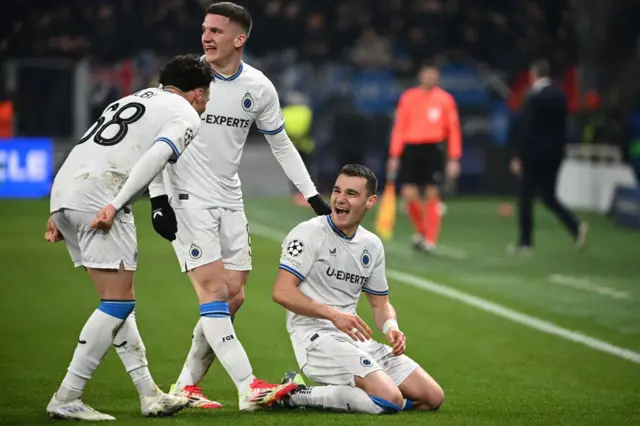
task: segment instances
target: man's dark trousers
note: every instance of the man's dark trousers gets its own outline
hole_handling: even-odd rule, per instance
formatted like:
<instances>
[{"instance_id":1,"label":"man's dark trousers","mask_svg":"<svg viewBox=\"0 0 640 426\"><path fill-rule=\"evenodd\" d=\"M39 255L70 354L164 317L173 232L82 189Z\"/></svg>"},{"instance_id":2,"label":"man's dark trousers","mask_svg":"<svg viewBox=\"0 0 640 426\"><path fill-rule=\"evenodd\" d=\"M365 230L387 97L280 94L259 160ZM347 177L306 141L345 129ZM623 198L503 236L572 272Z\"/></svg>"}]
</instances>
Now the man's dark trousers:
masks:
<instances>
[{"instance_id":1,"label":"man's dark trousers","mask_svg":"<svg viewBox=\"0 0 640 426\"><path fill-rule=\"evenodd\" d=\"M560 203L556 195L556 185L561 163L561 161L548 163L543 162L535 163L522 163L522 170L519 195L519 230L520 236L518 242L520 246L530 247L534 244L532 238L533 232L533 203L537 191L539 190L542 200L549 209L554 213L575 239L578 235L579 222L573 213Z\"/></svg>"}]
</instances>

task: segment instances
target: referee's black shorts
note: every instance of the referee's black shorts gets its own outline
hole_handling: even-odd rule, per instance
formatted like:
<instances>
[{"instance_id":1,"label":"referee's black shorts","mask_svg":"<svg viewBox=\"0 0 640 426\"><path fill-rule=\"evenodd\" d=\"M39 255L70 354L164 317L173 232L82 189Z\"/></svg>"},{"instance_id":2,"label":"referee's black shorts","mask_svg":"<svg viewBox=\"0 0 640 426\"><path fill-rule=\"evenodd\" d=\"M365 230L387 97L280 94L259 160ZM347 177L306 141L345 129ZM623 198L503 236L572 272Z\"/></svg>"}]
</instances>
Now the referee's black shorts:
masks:
<instances>
[{"instance_id":1,"label":"referee's black shorts","mask_svg":"<svg viewBox=\"0 0 640 426\"><path fill-rule=\"evenodd\" d=\"M406 144L401 158L400 169L398 177L401 184L413 184L423 187L427 185L439 185L444 182L445 162L444 143L438 143Z\"/></svg>"}]
</instances>

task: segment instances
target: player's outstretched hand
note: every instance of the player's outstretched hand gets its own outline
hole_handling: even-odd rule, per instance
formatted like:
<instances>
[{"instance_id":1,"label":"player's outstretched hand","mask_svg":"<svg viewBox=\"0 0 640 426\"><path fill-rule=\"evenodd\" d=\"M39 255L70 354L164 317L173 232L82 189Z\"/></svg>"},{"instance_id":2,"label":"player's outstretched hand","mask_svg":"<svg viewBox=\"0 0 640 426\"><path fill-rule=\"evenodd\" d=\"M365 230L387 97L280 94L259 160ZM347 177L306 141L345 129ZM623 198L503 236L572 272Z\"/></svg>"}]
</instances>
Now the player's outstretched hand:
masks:
<instances>
[{"instance_id":1,"label":"player's outstretched hand","mask_svg":"<svg viewBox=\"0 0 640 426\"><path fill-rule=\"evenodd\" d=\"M386 336L389 342L392 346L392 353L397 356L404 354L406 347L406 337L403 332L397 329L392 329L387 332Z\"/></svg>"},{"instance_id":2,"label":"player's outstretched hand","mask_svg":"<svg viewBox=\"0 0 640 426\"><path fill-rule=\"evenodd\" d=\"M104 230L109 230L113 225L117 212L116 208L110 204L105 207L99 211L92 223L90 228Z\"/></svg>"},{"instance_id":3,"label":"player's outstretched hand","mask_svg":"<svg viewBox=\"0 0 640 426\"><path fill-rule=\"evenodd\" d=\"M350 336L354 340L364 342L370 339L371 334L371 330L367 324L358 316L350 313L339 312L332 321L337 328Z\"/></svg>"},{"instance_id":4,"label":"player's outstretched hand","mask_svg":"<svg viewBox=\"0 0 640 426\"><path fill-rule=\"evenodd\" d=\"M176 239L177 227L177 221L175 213L169 202L168 195L162 195L160 196L151 198L152 214L152 222L155 232L169 241L172 241Z\"/></svg>"},{"instance_id":5,"label":"player's outstretched hand","mask_svg":"<svg viewBox=\"0 0 640 426\"><path fill-rule=\"evenodd\" d=\"M317 215L320 216L327 215L331 214L331 208L329 204L318 194L317 194L307 200L309 204Z\"/></svg>"},{"instance_id":6,"label":"player's outstretched hand","mask_svg":"<svg viewBox=\"0 0 640 426\"><path fill-rule=\"evenodd\" d=\"M49 217L47 224L47 228L44 236L46 241L54 243L60 241L64 239L61 233L57 227L52 217Z\"/></svg>"}]
</instances>

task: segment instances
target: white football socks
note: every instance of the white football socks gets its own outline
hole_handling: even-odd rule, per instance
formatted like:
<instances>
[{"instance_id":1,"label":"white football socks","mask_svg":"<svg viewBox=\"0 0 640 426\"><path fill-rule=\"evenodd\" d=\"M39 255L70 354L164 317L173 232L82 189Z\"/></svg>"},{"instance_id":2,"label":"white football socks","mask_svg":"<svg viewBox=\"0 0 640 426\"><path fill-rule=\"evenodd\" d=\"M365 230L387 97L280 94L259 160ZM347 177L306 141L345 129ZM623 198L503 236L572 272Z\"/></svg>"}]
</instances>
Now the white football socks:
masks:
<instances>
[{"instance_id":1,"label":"white football socks","mask_svg":"<svg viewBox=\"0 0 640 426\"><path fill-rule=\"evenodd\" d=\"M204 333L201 319L199 319L193 331L192 340L192 344L181 372L176 384L176 389L182 390L187 386L197 385L206 374L216 357L214 352L208 342Z\"/></svg>"},{"instance_id":2,"label":"white football socks","mask_svg":"<svg viewBox=\"0 0 640 426\"><path fill-rule=\"evenodd\" d=\"M320 408L333 411L342 412L348 412L374 414L380 414L385 411L382 407L376 404L364 390L356 387L346 386L329 385L327 386L321 386L309 387L299 390L290 397L290 401L293 405Z\"/></svg>"},{"instance_id":3,"label":"white football socks","mask_svg":"<svg viewBox=\"0 0 640 426\"><path fill-rule=\"evenodd\" d=\"M113 344L127 372L130 376L138 391L141 397L148 397L155 396L158 392L158 388L153 380L147 364L146 349L137 326L135 310L126 319L113 340Z\"/></svg>"},{"instance_id":4,"label":"white football socks","mask_svg":"<svg viewBox=\"0 0 640 426\"><path fill-rule=\"evenodd\" d=\"M113 341L114 336L125 319L133 309L135 301L102 301L97 310L92 313L81 331L77 346L63 382L56 393L56 397L59 401L66 402L80 398L86 384L103 359Z\"/></svg>"},{"instance_id":5,"label":"white football socks","mask_svg":"<svg viewBox=\"0 0 640 426\"><path fill-rule=\"evenodd\" d=\"M242 345L236 335L230 316L227 302L212 302L200 305L201 320L203 331L209 344L220 361L234 382L240 395L242 395L250 389L250 385L255 377L252 373L252 368L247 355Z\"/></svg>"}]
</instances>

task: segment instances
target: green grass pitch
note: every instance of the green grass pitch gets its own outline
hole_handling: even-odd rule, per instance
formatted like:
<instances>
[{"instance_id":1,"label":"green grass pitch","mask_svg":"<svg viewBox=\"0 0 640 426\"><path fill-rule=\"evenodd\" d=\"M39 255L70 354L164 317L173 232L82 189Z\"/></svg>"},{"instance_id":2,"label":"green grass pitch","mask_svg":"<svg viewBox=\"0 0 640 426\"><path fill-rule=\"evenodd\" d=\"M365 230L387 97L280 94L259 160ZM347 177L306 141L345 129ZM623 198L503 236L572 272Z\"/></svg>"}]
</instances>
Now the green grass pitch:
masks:
<instances>
[{"instance_id":1,"label":"green grass pitch","mask_svg":"<svg viewBox=\"0 0 640 426\"><path fill-rule=\"evenodd\" d=\"M206 393L226 406L221 411L187 410L170 419L142 419L135 389L112 350L87 386L85 400L95 408L117 417L119 423L128 425L157 424L195 425L204 424L318 424L541 425L640 425L640 364L541 331L457 300L403 283L395 276L390 281L391 300L398 312L400 325L408 337L408 353L444 386L446 402L438 413L409 412L391 416L332 414L311 411L238 413L236 392L231 381L217 362L202 383ZM443 256L432 258L413 253L408 246L410 227L404 219L399 222L395 240L387 245L388 269L424 279L628 350L632 357L640 357L640 233L616 228L606 217L584 216L592 226L591 244L585 253L575 253L567 236L554 219L541 210L536 218L538 250L530 257L511 257L505 253L506 244L514 239L514 220L498 217L496 200L459 200L449 202L442 233ZM44 410L65 372L83 323L99 302L85 272L73 269L64 244L48 245L42 240L48 212L48 201L0 201L0 254L2 261L0 309L0 373L3 381L0 393L0 424L26 425L51 423ZM178 375L190 344L191 331L198 317L198 303L187 277L181 274L170 244L155 235L150 225L147 201L141 201L135 206L141 256L136 281L138 323L147 347L151 370L158 384L166 391ZM284 372L297 368L284 324L284 311L271 300L271 289L277 270L280 246L276 237L313 214L310 210L292 206L287 199L247 200L247 213L252 229L254 268L246 289L246 301L236 320L236 330L251 359L257 377L277 381ZM359 313L372 325L369 308L363 302Z\"/></svg>"}]
</instances>

